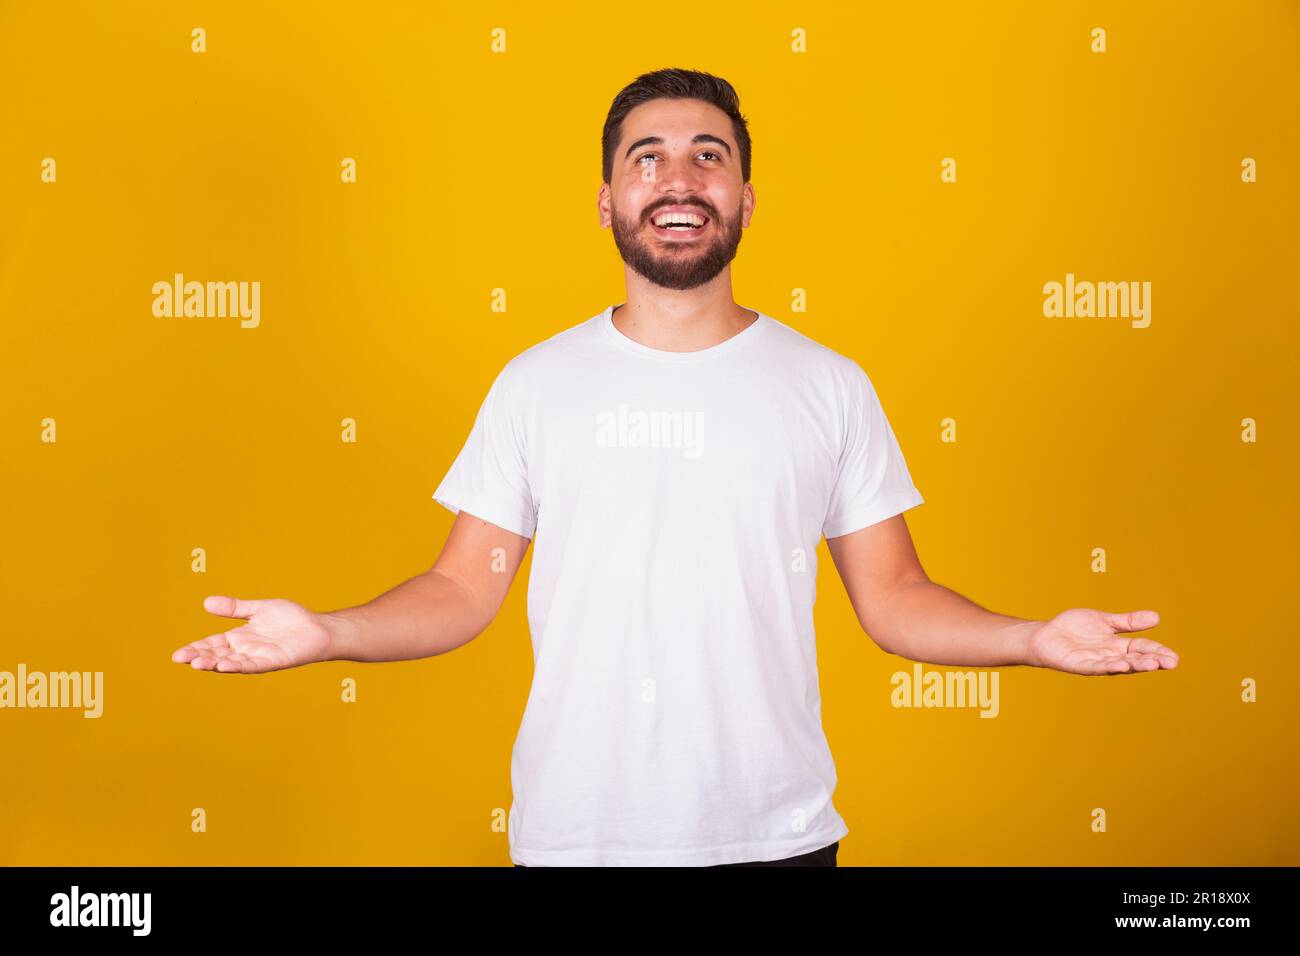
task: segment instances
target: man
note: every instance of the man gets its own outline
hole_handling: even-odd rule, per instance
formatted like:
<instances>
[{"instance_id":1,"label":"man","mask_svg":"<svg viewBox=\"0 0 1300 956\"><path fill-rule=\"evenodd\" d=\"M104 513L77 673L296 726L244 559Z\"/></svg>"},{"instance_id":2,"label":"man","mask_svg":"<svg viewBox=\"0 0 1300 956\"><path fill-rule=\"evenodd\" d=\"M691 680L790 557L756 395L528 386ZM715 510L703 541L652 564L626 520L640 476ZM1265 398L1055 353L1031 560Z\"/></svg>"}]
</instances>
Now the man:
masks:
<instances>
[{"instance_id":1,"label":"man","mask_svg":"<svg viewBox=\"0 0 1300 956\"><path fill-rule=\"evenodd\" d=\"M996 614L929 580L918 561L902 512L923 503L869 378L858 364L732 298L730 265L755 207L748 130L731 85L705 73L665 69L641 76L617 95L605 123L598 209L625 263L626 300L514 356L493 381L463 448L432 497L458 515L433 568L363 606L318 615L289 601L208 597L207 610L248 623L178 650L173 659L209 671L251 673L325 660L402 660L444 653L471 640L493 621L530 540L537 542L527 594L536 671L512 757L514 800L507 824L515 865L831 865L848 827L831 802L837 775L821 724L813 620L818 540L823 536L864 630L886 651L921 662L986 667L1026 664L1088 675L1176 667L1178 656L1154 640L1124 636L1157 624L1153 610L1118 614L1075 608L1044 622Z\"/></svg>"}]
</instances>

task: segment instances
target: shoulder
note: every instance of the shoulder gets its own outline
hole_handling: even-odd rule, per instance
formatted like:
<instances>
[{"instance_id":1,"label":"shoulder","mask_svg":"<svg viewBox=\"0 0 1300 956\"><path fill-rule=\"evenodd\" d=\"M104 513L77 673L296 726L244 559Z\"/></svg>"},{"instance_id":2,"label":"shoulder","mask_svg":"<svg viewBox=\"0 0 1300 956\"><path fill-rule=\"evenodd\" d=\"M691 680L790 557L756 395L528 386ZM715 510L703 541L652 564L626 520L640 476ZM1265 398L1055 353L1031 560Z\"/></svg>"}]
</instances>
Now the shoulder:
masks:
<instances>
[{"instance_id":1,"label":"shoulder","mask_svg":"<svg viewBox=\"0 0 1300 956\"><path fill-rule=\"evenodd\" d=\"M772 324L771 340L777 353L801 374L814 381L851 392L871 385L863 366L855 358L837 351L799 331L791 325L769 316Z\"/></svg>"},{"instance_id":2,"label":"shoulder","mask_svg":"<svg viewBox=\"0 0 1300 956\"><path fill-rule=\"evenodd\" d=\"M590 361L589 350L598 340L598 315L562 330L523 350L506 361L499 372L494 386L513 394L527 393L547 381L559 379L580 372L582 367Z\"/></svg>"},{"instance_id":3,"label":"shoulder","mask_svg":"<svg viewBox=\"0 0 1300 956\"><path fill-rule=\"evenodd\" d=\"M598 325L602 313L555 333L518 353L507 362L505 367L519 376L570 364L599 342L600 329Z\"/></svg>"}]
</instances>

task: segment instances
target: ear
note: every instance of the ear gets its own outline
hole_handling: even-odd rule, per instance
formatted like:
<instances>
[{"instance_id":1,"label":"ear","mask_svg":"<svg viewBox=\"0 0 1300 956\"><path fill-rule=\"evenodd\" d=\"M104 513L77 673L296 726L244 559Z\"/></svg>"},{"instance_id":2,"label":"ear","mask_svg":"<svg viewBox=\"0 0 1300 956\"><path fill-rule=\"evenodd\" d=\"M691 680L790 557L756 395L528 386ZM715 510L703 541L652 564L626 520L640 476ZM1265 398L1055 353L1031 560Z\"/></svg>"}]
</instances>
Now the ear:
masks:
<instances>
[{"instance_id":1,"label":"ear","mask_svg":"<svg viewBox=\"0 0 1300 956\"><path fill-rule=\"evenodd\" d=\"M743 188L742 195L742 227L748 228L756 203L756 198L752 183L746 183Z\"/></svg>"},{"instance_id":2,"label":"ear","mask_svg":"<svg viewBox=\"0 0 1300 956\"><path fill-rule=\"evenodd\" d=\"M610 228L612 224L612 215L611 202L612 194L608 183L602 182L598 194L598 211L599 223L602 228Z\"/></svg>"}]
</instances>

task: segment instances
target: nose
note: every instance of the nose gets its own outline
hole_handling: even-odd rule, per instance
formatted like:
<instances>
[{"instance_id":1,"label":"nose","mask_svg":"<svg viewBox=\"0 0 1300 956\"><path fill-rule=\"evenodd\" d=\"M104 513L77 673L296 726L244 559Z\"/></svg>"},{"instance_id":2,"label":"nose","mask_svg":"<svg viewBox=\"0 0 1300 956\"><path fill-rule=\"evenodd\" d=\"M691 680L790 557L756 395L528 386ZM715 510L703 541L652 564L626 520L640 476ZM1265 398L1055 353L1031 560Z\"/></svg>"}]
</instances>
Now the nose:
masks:
<instances>
[{"instance_id":1,"label":"nose","mask_svg":"<svg viewBox=\"0 0 1300 956\"><path fill-rule=\"evenodd\" d=\"M663 162L654 165L655 182L661 193L691 194L696 193L701 185L700 171L694 166L689 157L684 157L680 159L670 158Z\"/></svg>"}]
</instances>

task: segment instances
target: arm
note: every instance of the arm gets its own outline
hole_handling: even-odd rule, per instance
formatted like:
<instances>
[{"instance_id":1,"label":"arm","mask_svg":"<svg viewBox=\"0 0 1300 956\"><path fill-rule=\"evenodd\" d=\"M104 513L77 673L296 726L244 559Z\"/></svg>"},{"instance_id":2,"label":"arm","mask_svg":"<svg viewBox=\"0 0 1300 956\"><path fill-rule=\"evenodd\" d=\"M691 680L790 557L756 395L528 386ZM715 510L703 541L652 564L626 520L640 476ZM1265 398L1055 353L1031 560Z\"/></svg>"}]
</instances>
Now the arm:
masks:
<instances>
[{"instance_id":1,"label":"arm","mask_svg":"<svg viewBox=\"0 0 1300 956\"><path fill-rule=\"evenodd\" d=\"M220 616L246 619L245 625L190 643L174 652L171 660L199 669L228 673L258 673L323 661L346 660L367 662L404 660L439 655L463 645L482 632L495 617L513 580L530 540L462 511L457 516L443 548L433 567L362 605L319 614L285 599L245 600L227 596L210 596L204 600L205 609Z\"/></svg>"},{"instance_id":2,"label":"arm","mask_svg":"<svg viewBox=\"0 0 1300 956\"><path fill-rule=\"evenodd\" d=\"M442 551L431 568L361 606L328 612L320 615L331 639L322 660L385 661L405 660L440 655L463 645L485 630L498 613L528 546L530 540L462 511L457 515Z\"/></svg>"},{"instance_id":3,"label":"arm","mask_svg":"<svg viewBox=\"0 0 1300 956\"><path fill-rule=\"evenodd\" d=\"M943 665L995 666L1030 665L1084 674L1114 673L1176 667L1178 656L1168 648L1151 639L1116 636L1117 632L1138 631L1155 625L1159 619L1155 611L1110 614L1090 609L1070 609L1048 621L1019 618L992 612L928 578L920 563L902 513L867 527L826 541L861 626L883 650L909 659Z\"/></svg>"}]
</instances>

